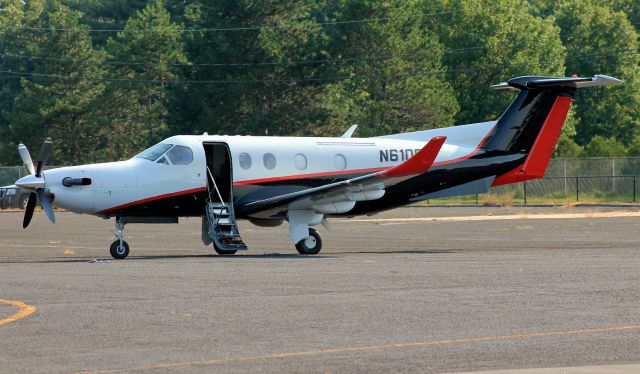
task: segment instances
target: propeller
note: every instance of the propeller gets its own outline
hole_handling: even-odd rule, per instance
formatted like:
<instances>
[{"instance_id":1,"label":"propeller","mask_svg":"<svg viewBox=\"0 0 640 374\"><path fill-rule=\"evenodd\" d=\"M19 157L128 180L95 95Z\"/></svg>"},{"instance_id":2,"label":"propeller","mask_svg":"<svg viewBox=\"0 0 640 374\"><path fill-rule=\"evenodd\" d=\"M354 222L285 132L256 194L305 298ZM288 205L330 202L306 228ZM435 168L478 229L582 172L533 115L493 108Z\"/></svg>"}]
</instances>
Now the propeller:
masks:
<instances>
[{"instance_id":1,"label":"propeller","mask_svg":"<svg viewBox=\"0 0 640 374\"><path fill-rule=\"evenodd\" d=\"M46 183L42 171L46 163L52 149L52 143L51 138L47 138L42 145L38 159L35 167L27 147L23 143L19 144L18 149L22 161L30 174L16 181L16 185L25 188L30 189L34 192L30 193L25 211L25 215L23 221L23 228L27 228L31 221L35 208L37 199L39 199L42 208L51 222L55 224L55 217L50 200L50 195L46 193L45 186Z\"/></svg>"}]
</instances>

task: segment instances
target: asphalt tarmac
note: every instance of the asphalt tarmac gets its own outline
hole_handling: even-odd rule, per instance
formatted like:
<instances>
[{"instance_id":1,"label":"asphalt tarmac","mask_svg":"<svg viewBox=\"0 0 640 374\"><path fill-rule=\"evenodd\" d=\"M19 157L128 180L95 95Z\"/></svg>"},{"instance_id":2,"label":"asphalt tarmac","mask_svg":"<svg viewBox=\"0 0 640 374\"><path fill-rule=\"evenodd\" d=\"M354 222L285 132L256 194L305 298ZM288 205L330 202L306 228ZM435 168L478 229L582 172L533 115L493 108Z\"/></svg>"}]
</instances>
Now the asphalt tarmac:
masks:
<instances>
[{"instance_id":1,"label":"asphalt tarmac","mask_svg":"<svg viewBox=\"0 0 640 374\"><path fill-rule=\"evenodd\" d=\"M114 221L60 212L53 226L38 212L28 230L21 230L22 213L0 213L0 373L156 373L409 372L434 373L521 369L552 369L544 373L599 372L640 373L640 211L626 208L452 208L419 207L402 209L357 220L332 220L332 232L319 228L325 245L319 256L299 256L288 239L287 227L261 228L242 222L241 232L250 250L237 256L217 256L200 242L200 220L187 218L176 225L128 225L124 233L132 251L127 260L111 260L108 251Z\"/></svg>"}]
</instances>

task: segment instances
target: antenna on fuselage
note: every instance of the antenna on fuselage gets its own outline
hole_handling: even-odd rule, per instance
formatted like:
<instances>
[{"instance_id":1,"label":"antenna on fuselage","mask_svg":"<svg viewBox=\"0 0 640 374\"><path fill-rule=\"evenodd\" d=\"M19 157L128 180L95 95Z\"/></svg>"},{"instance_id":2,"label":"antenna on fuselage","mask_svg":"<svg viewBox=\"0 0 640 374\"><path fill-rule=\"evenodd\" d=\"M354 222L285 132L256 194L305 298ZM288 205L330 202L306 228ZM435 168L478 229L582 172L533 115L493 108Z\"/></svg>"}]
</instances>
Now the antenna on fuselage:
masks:
<instances>
[{"instance_id":1,"label":"antenna on fuselage","mask_svg":"<svg viewBox=\"0 0 640 374\"><path fill-rule=\"evenodd\" d=\"M340 136L343 138L351 138L353 134L356 130L358 126L358 124L354 124L345 132Z\"/></svg>"}]
</instances>

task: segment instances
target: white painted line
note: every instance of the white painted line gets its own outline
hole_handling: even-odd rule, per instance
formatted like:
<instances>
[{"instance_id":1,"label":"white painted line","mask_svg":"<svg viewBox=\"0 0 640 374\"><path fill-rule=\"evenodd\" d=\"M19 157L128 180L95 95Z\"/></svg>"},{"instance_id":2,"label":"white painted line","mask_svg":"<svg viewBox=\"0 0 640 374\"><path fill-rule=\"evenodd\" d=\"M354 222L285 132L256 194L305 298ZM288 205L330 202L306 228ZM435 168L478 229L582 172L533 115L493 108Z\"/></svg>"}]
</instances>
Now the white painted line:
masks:
<instances>
[{"instance_id":1,"label":"white painted line","mask_svg":"<svg viewBox=\"0 0 640 374\"><path fill-rule=\"evenodd\" d=\"M532 214L510 215L502 215L464 216L442 217L424 217L402 218L359 219L347 219L343 222L410 222L433 221L480 221L503 220L513 220L556 219L578 219L601 218L613 218L636 217L640 217L640 211L626 212L605 212L583 213L549 214Z\"/></svg>"},{"instance_id":2,"label":"white painted line","mask_svg":"<svg viewBox=\"0 0 640 374\"><path fill-rule=\"evenodd\" d=\"M528 369L493 370L487 371L480 371L459 373L448 373L451 374L633 374L640 373L640 364L629 364L627 365L617 365L595 366L573 367L542 368Z\"/></svg>"}]
</instances>

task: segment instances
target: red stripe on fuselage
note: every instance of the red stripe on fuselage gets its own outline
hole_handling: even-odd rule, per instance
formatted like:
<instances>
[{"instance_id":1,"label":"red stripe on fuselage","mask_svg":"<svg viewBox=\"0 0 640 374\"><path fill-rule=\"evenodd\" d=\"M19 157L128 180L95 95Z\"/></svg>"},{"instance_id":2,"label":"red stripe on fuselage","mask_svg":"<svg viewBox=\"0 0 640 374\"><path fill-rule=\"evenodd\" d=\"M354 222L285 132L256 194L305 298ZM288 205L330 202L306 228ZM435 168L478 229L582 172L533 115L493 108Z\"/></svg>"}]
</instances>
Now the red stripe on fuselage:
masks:
<instances>
[{"instance_id":1,"label":"red stripe on fuselage","mask_svg":"<svg viewBox=\"0 0 640 374\"><path fill-rule=\"evenodd\" d=\"M205 191L207 190L206 186L197 188L181 191L160 195L139 200L124 204L111 208L95 213L97 215L101 215L108 214L115 211L129 207L146 203L167 198L195 193Z\"/></svg>"},{"instance_id":2,"label":"red stripe on fuselage","mask_svg":"<svg viewBox=\"0 0 640 374\"><path fill-rule=\"evenodd\" d=\"M389 167L382 167L361 169L338 171L303 174L283 176L246 180L234 182L234 185L239 185L256 184L280 181L302 179L309 178L326 177L343 175L372 173L391 169L396 166L391 166ZM495 125L472 152L464 156L450 160L432 163L432 167L460 162L470 158L477 154L492 134L495 127Z\"/></svg>"},{"instance_id":3,"label":"red stripe on fuselage","mask_svg":"<svg viewBox=\"0 0 640 374\"><path fill-rule=\"evenodd\" d=\"M314 173L303 174L283 176L246 180L234 182L236 186L242 185L266 183L272 182L301 179L322 177L326 177L355 174L375 173L380 171L392 169L394 166L389 167L381 167L349 170ZM97 212L96 215L105 215L121 209L167 198L199 192L208 190L205 186L197 188L160 195L139 200L124 204ZM495 125L472 152L464 156L455 159L433 163L431 167L460 162L470 158L477 154L481 148L486 142L493 132Z\"/></svg>"}]
</instances>

